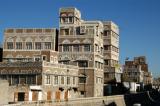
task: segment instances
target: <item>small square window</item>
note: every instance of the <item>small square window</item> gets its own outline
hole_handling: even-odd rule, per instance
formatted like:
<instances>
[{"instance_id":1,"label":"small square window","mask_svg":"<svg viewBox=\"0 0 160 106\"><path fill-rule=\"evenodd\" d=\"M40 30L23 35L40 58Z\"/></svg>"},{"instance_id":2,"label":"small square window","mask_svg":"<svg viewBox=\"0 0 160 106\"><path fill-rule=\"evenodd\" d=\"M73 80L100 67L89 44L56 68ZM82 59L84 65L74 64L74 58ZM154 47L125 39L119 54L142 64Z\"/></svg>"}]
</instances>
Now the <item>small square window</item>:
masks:
<instances>
[{"instance_id":1,"label":"small square window","mask_svg":"<svg viewBox=\"0 0 160 106\"><path fill-rule=\"evenodd\" d=\"M46 61L47 60L46 56L44 56L42 57L43 61Z\"/></svg>"}]
</instances>

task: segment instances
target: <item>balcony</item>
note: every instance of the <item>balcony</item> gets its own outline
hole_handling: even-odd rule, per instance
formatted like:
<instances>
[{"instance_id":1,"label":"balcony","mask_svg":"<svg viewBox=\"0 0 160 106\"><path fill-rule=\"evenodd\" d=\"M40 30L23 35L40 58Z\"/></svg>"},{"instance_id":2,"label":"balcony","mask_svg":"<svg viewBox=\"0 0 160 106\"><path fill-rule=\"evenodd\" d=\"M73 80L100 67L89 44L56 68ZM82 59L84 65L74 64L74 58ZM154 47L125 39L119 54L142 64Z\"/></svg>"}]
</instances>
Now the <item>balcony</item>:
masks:
<instances>
[{"instance_id":1,"label":"balcony","mask_svg":"<svg viewBox=\"0 0 160 106\"><path fill-rule=\"evenodd\" d=\"M0 62L0 67L41 67L42 66L42 62L9 62L5 63L7 62L2 62L1 64Z\"/></svg>"},{"instance_id":2,"label":"balcony","mask_svg":"<svg viewBox=\"0 0 160 106\"><path fill-rule=\"evenodd\" d=\"M70 69L74 69L78 70L78 66L70 65L58 64L47 62L43 62L43 66L48 66L56 68L61 68Z\"/></svg>"},{"instance_id":3,"label":"balcony","mask_svg":"<svg viewBox=\"0 0 160 106\"><path fill-rule=\"evenodd\" d=\"M97 39L97 36L93 34L91 35L59 35L59 38L93 38Z\"/></svg>"}]
</instances>

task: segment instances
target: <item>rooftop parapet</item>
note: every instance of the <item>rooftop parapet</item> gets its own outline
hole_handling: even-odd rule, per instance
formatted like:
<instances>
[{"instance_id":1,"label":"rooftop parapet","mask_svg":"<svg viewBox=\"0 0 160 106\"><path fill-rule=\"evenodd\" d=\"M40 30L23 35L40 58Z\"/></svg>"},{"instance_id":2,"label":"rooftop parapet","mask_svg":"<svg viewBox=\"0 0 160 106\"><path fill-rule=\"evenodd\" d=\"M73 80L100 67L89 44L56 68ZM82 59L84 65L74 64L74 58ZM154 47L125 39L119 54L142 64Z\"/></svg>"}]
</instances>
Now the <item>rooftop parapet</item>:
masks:
<instances>
[{"instance_id":1,"label":"rooftop parapet","mask_svg":"<svg viewBox=\"0 0 160 106\"><path fill-rule=\"evenodd\" d=\"M4 30L4 33L21 33L19 34L24 33L49 33L56 32L56 28L8 28Z\"/></svg>"},{"instance_id":2,"label":"rooftop parapet","mask_svg":"<svg viewBox=\"0 0 160 106\"><path fill-rule=\"evenodd\" d=\"M73 7L64 7L59 9L59 13L60 17L65 16L66 17L70 16L74 16L80 19L81 19L81 13L77 8Z\"/></svg>"},{"instance_id":3,"label":"rooftop parapet","mask_svg":"<svg viewBox=\"0 0 160 106\"><path fill-rule=\"evenodd\" d=\"M0 67L41 67L42 66L42 62L1 62L0 65Z\"/></svg>"},{"instance_id":4,"label":"rooftop parapet","mask_svg":"<svg viewBox=\"0 0 160 106\"><path fill-rule=\"evenodd\" d=\"M43 66L45 67L46 66L57 68L61 68L70 69L77 69L78 70L79 69L78 66L70 65L61 64L57 64L49 62L43 62Z\"/></svg>"},{"instance_id":5,"label":"rooftop parapet","mask_svg":"<svg viewBox=\"0 0 160 106\"><path fill-rule=\"evenodd\" d=\"M45 66L43 67L47 66L56 68L60 68L73 69L77 69L78 71L78 66L68 65L63 64L59 64L48 62L42 61L44 62L2 62L0 63L0 67L40 67Z\"/></svg>"},{"instance_id":6,"label":"rooftop parapet","mask_svg":"<svg viewBox=\"0 0 160 106\"><path fill-rule=\"evenodd\" d=\"M118 25L117 25L112 21L103 21L104 29L107 30L112 30L119 35L119 29Z\"/></svg>"}]
</instances>

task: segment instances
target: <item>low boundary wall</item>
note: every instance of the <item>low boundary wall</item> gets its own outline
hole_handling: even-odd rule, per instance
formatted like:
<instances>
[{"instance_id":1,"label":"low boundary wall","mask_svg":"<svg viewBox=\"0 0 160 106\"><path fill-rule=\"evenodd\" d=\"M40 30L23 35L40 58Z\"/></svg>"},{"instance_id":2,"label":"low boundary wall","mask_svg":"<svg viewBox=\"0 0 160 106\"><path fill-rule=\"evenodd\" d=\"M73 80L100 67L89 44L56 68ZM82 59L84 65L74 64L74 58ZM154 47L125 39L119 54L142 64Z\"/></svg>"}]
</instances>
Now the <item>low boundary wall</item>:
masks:
<instances>
[{"instance_id":1,"label":"low boundary wall","mask_svg":"<svg viewBox=\"0 0 160 106\"><path fill-rule=\"evenodd\" d=\"M111 106L109 105L114 106L126 106L124 100L124 96L122 95L114 95L116 96L111 96L99 97L95 97L83 98L71 99L67 101L61 101L55 102L57 101L46 101L30 102L21 102L17 104L2 105L5 106Z\"/></svg>"}]
</instances>

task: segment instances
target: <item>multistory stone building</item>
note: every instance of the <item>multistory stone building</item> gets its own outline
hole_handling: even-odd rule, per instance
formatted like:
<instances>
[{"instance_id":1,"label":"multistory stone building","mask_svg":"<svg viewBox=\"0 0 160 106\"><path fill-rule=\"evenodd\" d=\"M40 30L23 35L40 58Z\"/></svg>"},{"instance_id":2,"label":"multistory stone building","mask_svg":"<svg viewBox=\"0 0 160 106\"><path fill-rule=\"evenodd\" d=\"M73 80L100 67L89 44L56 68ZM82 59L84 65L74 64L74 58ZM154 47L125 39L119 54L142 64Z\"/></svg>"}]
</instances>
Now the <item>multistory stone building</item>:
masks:
<instances>
[{"instance_id":1,"label":"multistory stone building","mask_svg":"<svg viewBox=\"0 0 160 106\"><path fill-rule=\"evenodd\" d=\"M17 28L19 29L6 29L4 33L4 42L3 61L0 65L0 78L3 79L8 80L9 84L9 102L26 101L34 101L43 100L54 101L67 100L70 98L75 98L79 97L78 88L78 73L79 69L78 66L74 66L68 65L58 64L58 54L57 49L58 51L57 40L57 30L53 28L47 29L49 28L21 28L23 29Z\"/></svg>"},{"instance_id":2,"label":"multistory stone building","mask_svg":"<svg viewBox=\"0 0 160 106\"><path fill-rule=\"evenodd\" d=\"M57 55L58 55L56 51L58 50L57 46L58 40L57 42L58 31L54 28L9 28L11 29L7 29L4 31L4 35L3 52L3 60L6 61L22 61L26 62L31 61L41 61L43 60L48 61L52 61L57 60Z\"/></svg>"},{"instance_id":3,"label":"multistory stone building","mask_svg":"<svg viewBox=\"0 0 160 106\"><path fill-rule=\"evenodd\" d=\"M108 81L113 80L119 78L120 74L119 69L119 30L117 25L111 21L107 21L103 22L99 21L88 21L82 20L80 11L78 9L69 7L67 8L60 8L59 13L59 31L54 28L9 28L4 31L3 56L3 63L0 64L0 78L8 80L10 85L9 88L10 92L12 95L9 100L12 102L21 101L53 100L62 100L70 98L81 97L94 97L103 96L103 90L104 82L108 84ZM56 81L55 85L53 83ZM74 82L74 84L70 84Z\"/></svg>"},{"instance_id":4,"label":"multistory stone building","mask_svg":"<svg viewBox=\"0 0 160 106\"><path fill-rule=\"evenodd\" d=\"M159 78L154 78L153 81L152 85L154 86L151 86L155 89L160 90L160 78L158 77Z\"/></svg>"},{"instance_id":5,"label":"multistory stone building","mask_svg":"<svg viewBox=\"0 0 160 106\"><path fill-rule=\"evenodd\" d=\"M120 68L119 61L119 29L117 25L111 21L105 21L103 22L104 28L104 34L103 38L104 46L104 83L106 84L111 81L121 82L120 81L121 76L122 72Z\"/></svg>"},{"instance_id":6,"label":"multistory stone building","mask_svg":"<svg viewBox=\"0 0 160 106\"><path fill-rule=\"evenodd\" d=\"M79 97L78 86L78 66L73 66L60 64L42 61L40 62L6 62L0 63L0 79L7 80L8 80L9 84L8 91L9 96L6 99L11 103L21 101L54 101L67 100L71 98L77 98Z\"/></svg>"},{"instance_id":7,"label":"multistory stone building","mask_svg":"<svg viewBox=\"0 0 160 106\"><path fill-rule=\"evenodd\" d=\"M123 73L123 81L132 82L141 83L145 85L150 84L152 84L152 75L150 71L149 73L148 64L146 62L146 58L145 56L141 56L139 57L135 57L133 61L126 60L125 63Z\"/></svg>"},{"instance_id":8,"label":"multistory stone building","mask_svg":"<svg viewBox=\"0 0 160 106\"><path fill-rule=\"evenodd\" d=\"M103 23L100 21L85 21L81 19L81 15L80 11L75 8L61 8L59 12L60 17L59 28L59 40L58 44L59 48L59 62L66 64L76 65L79 66L79 75L81 76L79 79L79 89L82 95L85 97L102 96L103 94L103 81L104 79L103 74L104 76L103 67Z\"/></svg>"}]
</instances>

